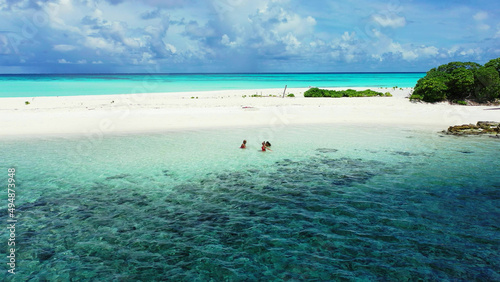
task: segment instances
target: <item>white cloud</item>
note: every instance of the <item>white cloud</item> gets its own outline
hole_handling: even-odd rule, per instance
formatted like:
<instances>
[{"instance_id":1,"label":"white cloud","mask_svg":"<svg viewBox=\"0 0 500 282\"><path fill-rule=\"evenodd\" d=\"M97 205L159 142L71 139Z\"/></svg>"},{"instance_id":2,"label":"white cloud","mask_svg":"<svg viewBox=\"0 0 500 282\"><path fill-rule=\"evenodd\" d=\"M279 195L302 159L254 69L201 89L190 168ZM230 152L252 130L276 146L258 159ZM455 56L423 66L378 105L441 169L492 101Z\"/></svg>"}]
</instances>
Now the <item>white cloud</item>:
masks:
<instances>
[{"instance_id":1,"label":"white cloud","mask_svg":"<svg viewBox=\"0 0 500 282\"><path fill-rule=\"evenodd\" d=\"M318 43L309 44L315 41L312 37L314 33L317 22L313 17L306 15L300 15L293 9L288 6L289 1L270 1L268 4L247 16L248 21L245 25L240 24L238 29L233 32L239 36L244 35L236 40L239 46L246 46L266 56L276 56L299 55L301 54L308 55L306 48L299 50L305 42L307 49ZM229 37L230 33L226 33Z\"/></svg>"},{"instance_id":2,"label":"white cloud","mask_svg":"<svg viewBox=\"0 0 500 282\"><path fill-rule=\"evenodd\" d=\"M237 42L233 41L232 42L227 34L224 34L222 37L221 42L220 40L221 44L222 44L229 47L233 48L237 46L238 45Z\"/></svg>"},{"instance_id":3,"label":"white cloud","mask_svg":"<svg viewBox=\"0 0 500 282\"><path fill-rule=\"evenodd\" d=\"M362 59L364 56L381 62L391 58L393 60L399 58L408 62L412 62L418 60L433 58L439 55L439 49L434 46L430 46L422 45L418 46L410 43L402 43L397 41L383 33L377 30L373 30L375 35L369 40L353 40L354 43L350 43L348 48L362 51L355 54ZM343 39L347 39L344 33ZM338 45L342 47L342 44Z\"/></svg>"},{"instance_id":4,"label":"white cloud","mask_svg":"<svg viewBox=\"0 0 500 282\"><path fill-rule=\"evenodd\" d=\"M153 60L153 55L147 52L143 52L141 57L140 59L136 58L135 57L132 61L132 63L136 65L141 64L155 64L156 62L157 61Z\"/></svg>"},{"instance_id":5,"label":"white cloud","mask_svg":"<svg viewBox=\"0 0 500 282\"><path fill-rule=\"evenodd\" d=\"M128 38L126 37L122 39L122 42L127 46L131 48L136 49L144 46L143 41L139 38Z\"/></svg>"},{"instance_id":6,"label":"white cloud","mask_svg":"<svg viewBox=\"0 0 500 282\"><path fill-rule=\"evenodd\" d=\"M404 17L395 15L382 15L379 14L372 16L372 19L383 27L390 27L394 28L403 27L406 25L406 20Z\"/></svg>"},{"instance_id":7,"label":"white cloud","mask_svg":"<svg viewBox=\"0 0 500 282\"><path fill-rule=\"evenodd\" d=\"M167 50L173 54L175 54L177 51L176 47L170 44L166 43L165 46L166 50Z\"/></svg>"},{"instance_id":8,"label":"white cloud","mask_svg":"<svg viewBox=\"0 0 500 282\"><path fill-rule=\"evenodd\" d=\"M411 46L413 45L406 46L402 46L400 45L399 53L400 51L404 60L411 61L419 59L425 59L438 56L439 54L439 49L434 46L424 46L426 45L418 46Z\"/></svg>"},{"instance_id":9,"label":"white cloud","mask_svg":"<svg viewBox=\"0 0 500 282\"><path fill-rule=\"evenodd\" d=\"M474 54L474 50L472 49L467 49L469 50L464 50L459 53L460 55L465 56Z\"/></svg>"},{"instance_id":10,"label":"white cloud","mask_svg":"<svg viewBox=\"0 0 500 282\"><path fill-rule=\"evenodd\" d=\"M490 29L490 25L489 25L483 22L488 19L488 13L483 11L481 11L474 14L473 18L477 23L476 28L481 31L486 31Z\"/></svg>"},{"instance_id":11,"label":"white cloud","mask_svg":"<svg viewBox=\"0 0 500 282\"><path fill-rule=\"evenodd\" d=\"M342 36L342 40L347 41L351 41L355 38L355 34L354 32L350 33L346 31Z\"/></svg>"},{"instance_id":12,"label":"white cloud","mask_svg":"<svg viewBox=\"0 0 500 282\"><path fill-rule=\"evenodd\" d=\"M414 50L410 48L405 48L399 43L395 42L391 42L388 46L386 50L386 53L400 54L402 56L403 60L410 61L417 59L419 55L417 54L416 50Z\"/></svg>"},{"instance_id":13,"label":"white cloud","mask_svg":"<svg viewBox=\"0 0 500 282\"><path fill-rule=\"evenodd\" d=\"M454 46L453 46L447 50L447 53L449 57L453 57L457 52L460 48L460 47L456 45Z\"/></svg>"},{"instance_id":14,"label":"white cloud","mask_svg":"<svg viewBox=\"0 0 500 282\"><path fill-rule=\"evenodd\" d=\"M487 19L488 17L488 13L484 12L485 11L481 11L477 13L473 16L474 21L475 20L478 21L482 21Z\"/></svg>"},{"instance_id":15,"label":"white cloud","mask_svg":"<svg viewBox=\"0 0 500 282\"><path fill-rule=\"evenodd\" d=\"M374 63L392 61L407 63L416 66L421 62L433 62L441 57L460 60L466 55L472 60L486 53L495 54L500 36L500 26L496 24L492 6L484 5L478 11L478 5L465 4L456 9L445 10L431 9L440 6L434 3L398 2L394 8L382 0L366 1L347 1L343 4L328 4L324 1L268 0L214 0L204 1L160 0L56 0L52 1L30 0L0 0L0 25L6 32L0 32L0 54L14 53L13 45L27 64L39 64L39 57L46 57L48 61L74 65L83 64L103 64L102 69L113 69L117 63L124 66L134 64L140 69L141 65L156 64L162 68L178 68L175 64L181 62L183 66L204 66L203 70L209 71L224 65L219 62L239 61L246 65L278 66L273 60L280 60L280 65L298 65L307 60L310 66L321 66L325 69L331 67L330 60L339 63L353 63L370 62ZM37 31L26 40L11 36L22 33L25 18L33 24L33 11L41 11L36 20L44 22L34 25ZM16 57L16 63L4 56L0 60L0 65L16 64L20 57ZM346 13L347 8L352 8L353 13ZM404 28L404 32L390 30Z\"/></svg>"},{"instance_id":16,"label":"white cloud","mask_svg":"<svg viewBox=\"0 0 500 282\"><path fill-rule=\"evenodd\" d=\"M320 39L316 39L316 40L309 43L309 45L313 48L320 48L325 46L326 45L325 42Z\"/></svg>"},{"instance_id":17,"label":"white cloud","mask_svg":"<svg viewBox=\"0 0 500 282\"><path fill-rule=\"evenodd\" d=\"M97 49L105 51L112 53L123 53L124 49L119 42L115 42L115 41L109 39L105 39L101 37L87 37L85 41L85 46L92 49Z\"/></svg>"},{"instance_id":18,"label":"white cloud","mask_svg":"<svg viewBox=\"0 0 500 282\"><path fill-rule=\"evenodd\" d=\"M332 58L337 59L339 58L341 54L340 51L336 50L334 51L333 51L329 53Z\"/></svg>"},{"instance_id":19,"label":"white cloud","mask_svg":"<svg viewBox=\"0 0 500 282\"><path fill-rule=\"evenodd\" d=\"M279 22L275 27L276 31L281 34L287 34L291 32L299 36L310 34L313 30L316 24L316 20L309 16L304 18L296 14L292 14L282 11L282 12L277 19Z\"/></svg>"},{"instance_id":20,"label":"white cloud","mask_svg":"<svg viewBox=\"0 0 500 282\"><path fill-rule=\"evenodd\" d=\"M58 44L60 45L56 45L52 48L56 51L65 52L71 51L76 49L76 46L63 44Z\"/></svg>"},{"instance_id":21,"label":"white cloud","mask_svg":"<svg viewBox=\"0 0 500 282\"><path fill-rule=\"evenodd\" d=\"M301 46L301 43L290 31L286 36L282 38L282 42L286 45L286 50L290 52L291 53L296 53L297 49Z\"/></svg>"},{"instance_id":22,"label":"white cloud","mask_svg":"<svg viewBox=\"0 0 500 282\"><path fill-rule=\"evenodd\" d=\"M373 29L372 31L372 35L376 38L382 38L384 36L381 31L377 29Z\"/></svg>"},{"instance_id":23,"label":"white cloud","mask_svg":"<svg viewBox=\"0 0 500 282\"><path fill-rule=\"evenodd\" d=\"M479 58L486 52L487 52L491 54L492 49L488 49L488 51L487 51L480 47L478 47L472 44L465 44L461 45L456 45L450 48L446 51L447 55L451 58L455 57L457 61L458 60L462 60L465 59L461 57L467 57L467 60L472 60L469 58L475 58L473 57Z\"/></svg>"},{"instance_id":24,"label":"white cloud","mask_svg":"<svg viewBox=\"0 0 500 282\"><path fill-rule=\"evenodd\" d=\"M0 33L0 54L9 54L13 51L11 51L11 47L10 45L9 38L3 34Z\"/></svg>"},{"instance_id":25,"label":"white cloud","mask_svg":"<svg viewBox=\"0 0 500 282\"><path fill-rule=\"evenodd\" d=\"M421 53L427 56L435 56L439 54L439 49L433 46L421 46L421 50L420 48Z\"/></svg>"},{"instance_id":26,"label":"white cloud","mask_svg":"<svg viewBox=\"0 0 500 282\"><path fill-rule=\"evenodd\" d=\"M408 61L412 61L418 58L419 56L414 51L408 50L402 50L401 53L404 60Z\"/></svg>"},{"instance_id":27,"label":"white cloud","mask_svg":"<svg viewBox=\"0 0 500 282\"><path fill-rule=\"evenodd\" d=\"M345 60L348 62L354 62L355 60L355 55L353 53L349 53L345 55Z\"/></svg>"},{"instance_id":28,"label":"white cloud","mask_svg":"<svg viewBox=\"0 0 500 282\"><path fill-rule=\"evenodd\" d=\"M187 35L194 39L199 38L209 37L214 35L215 31L209 26L200 26L197 21L190 21L185 27L185 31Z\"/></svg>"},{"instance_id":29,"label":"white cloud","mask_svg":"<svg viewBox=\"0 0 500 282\"><path fill-rule=\"evenodd\" d=\"M490 29L490 26L486 24L480 24L476 27L480 30L481 30L485 31Z\"/></svg>"}]
</instances>

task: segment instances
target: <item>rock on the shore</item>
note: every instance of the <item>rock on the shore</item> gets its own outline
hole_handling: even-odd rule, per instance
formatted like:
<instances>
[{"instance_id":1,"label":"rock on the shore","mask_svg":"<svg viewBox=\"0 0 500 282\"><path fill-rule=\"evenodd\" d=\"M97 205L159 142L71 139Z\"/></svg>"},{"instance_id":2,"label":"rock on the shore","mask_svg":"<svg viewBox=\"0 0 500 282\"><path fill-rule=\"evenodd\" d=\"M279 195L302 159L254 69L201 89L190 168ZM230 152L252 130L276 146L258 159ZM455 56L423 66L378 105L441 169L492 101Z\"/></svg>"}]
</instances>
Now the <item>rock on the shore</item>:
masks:
<instances>
[{"instance_id":1,"label":"rock on the shore","mask_svg":"<svg viewBox=\"0 0 500 282\"><path fill-rule=\"evenodd\" d=\"M500 123L492 121L479 121L476 125L472 124L458 125L454 126L450 126L447 131L442 131L445 133L451 135L474 135L487 134L496 135L500 134Z\"/></svg>"}]
</instances>

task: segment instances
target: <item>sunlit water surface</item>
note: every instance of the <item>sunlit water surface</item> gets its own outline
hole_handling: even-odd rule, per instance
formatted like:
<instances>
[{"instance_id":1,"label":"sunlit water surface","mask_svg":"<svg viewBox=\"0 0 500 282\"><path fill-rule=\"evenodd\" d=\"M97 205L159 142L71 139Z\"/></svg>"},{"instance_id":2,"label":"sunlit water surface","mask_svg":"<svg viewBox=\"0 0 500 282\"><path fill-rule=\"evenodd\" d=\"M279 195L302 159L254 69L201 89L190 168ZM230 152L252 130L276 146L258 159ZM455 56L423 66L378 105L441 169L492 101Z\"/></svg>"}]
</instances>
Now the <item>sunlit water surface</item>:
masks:
<instances>
[{"instance_id":1,"label":"sunlit water surface","mask_svg":"<svg viewBox=\"0 0 500 282\"><path fill-rule=\"evenodd\" d=\"M1 280L32 281L108 280L125 281L171 280L180 281L252 281L307 280L322 281L346 279L385 280L399 281L410 279L500 281L500 143L498 139L478 137L456 138L429 131L387 127L339 126L318 126L186 131L141 135L113 136L100 139L52 138L0 140L2 174L0 183L7 184L7 168L16 167L16 213L18 220L16 231L16 276L3 271L0 275ZM7 196L4 192L0 214L3 223L7 222ZM273 152L259 152L262 140L271 140ZM6 251L9 232L1 232L2 252ZM248 139L248 150L238 149L243 139Z\"/></svg>"},{"instance_id":2,"label":"sunlit water surface","mask_svg":"<svg viewBox=\"0 0 500 282\"><path fill-rule=\"evenodd\" d=\"M426 73L281 73L270 73L266 74L86 74L54 74L0 75L0 97L24 97L57 96L102 95L117 94L158 93L223 90L277 88L283 89L286 85L290 88L298 88L314 86L319 87L414 87L418 79L424 77Z\"/></svg>"}]
</instances>

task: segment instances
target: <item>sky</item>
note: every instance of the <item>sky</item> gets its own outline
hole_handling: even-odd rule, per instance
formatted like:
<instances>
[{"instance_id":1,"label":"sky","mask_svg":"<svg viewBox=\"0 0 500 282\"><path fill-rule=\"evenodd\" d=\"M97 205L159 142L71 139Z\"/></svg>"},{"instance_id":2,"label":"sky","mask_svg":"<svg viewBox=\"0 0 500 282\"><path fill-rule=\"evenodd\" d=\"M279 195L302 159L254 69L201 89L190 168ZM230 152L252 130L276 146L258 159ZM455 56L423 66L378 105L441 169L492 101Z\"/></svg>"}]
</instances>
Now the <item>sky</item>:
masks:
<instances>
[{"instance_id":1,"label":"sky","mask_svg":"<svg viewBox=\"0 0 500 282\"><path fill-rule=\"evenodd\" d=\"M491 59L500 57L500 1L435 0L346 0L342 1L314 0L306 1L288 0L14 0L0 0L0 73L210 73L299 72L424 72L439 65L454 61L473 61L483 64Z\"/></svg>"}]
</instances>

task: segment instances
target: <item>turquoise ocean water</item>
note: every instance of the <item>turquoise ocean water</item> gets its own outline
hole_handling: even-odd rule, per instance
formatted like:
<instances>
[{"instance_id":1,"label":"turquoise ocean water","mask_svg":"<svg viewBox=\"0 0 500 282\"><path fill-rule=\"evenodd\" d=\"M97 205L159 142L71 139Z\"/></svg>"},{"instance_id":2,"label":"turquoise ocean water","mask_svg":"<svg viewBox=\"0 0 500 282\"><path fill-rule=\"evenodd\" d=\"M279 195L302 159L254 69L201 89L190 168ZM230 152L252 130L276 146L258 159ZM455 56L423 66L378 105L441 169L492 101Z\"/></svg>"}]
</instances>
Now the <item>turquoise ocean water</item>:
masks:
<instances>
[{"instance_id":1,"label":"turquoise ocean water","mask_svg":"<svg viewBox=\"0 0 500 282\"><path fill-rule=\"evenodd\" d=\"M80 75L0 75L0 97L21 97L62 96L97 95L173 92L201 91L243 89L282 88L286 86L291 87L352 87L356 86L363 87L414 87L417 80L425 75L425 73L303 73L295 74L288 74L116 74Z\"/></svg>"},{"instance_id":2,"label":"turquoise ocean water","mask_svg":"<svg viewBox=\"0 0 500 282\"><path fill-rule=\"evenodd\" d=\"M12 138L0 140L0 183L6 188L8 168L16 168L16 276L9 274L5 262L0 280L7 281L341 281L349 280L376 281L500 281L500 143L497 139L484 137L457 138L423 130L394 127L331 125L318 125L183 131L141 135L122 135L93 138L48 137L40 138ZM4 190L0 210L1 222L7 225L7 194ZM8 229L0 233L1 257L6 257ZM259 143L265 139L271 140L273 152L259 153ZM238 149L243 138L248 139L248 150Z\"/></svg>"}]
</instances>

